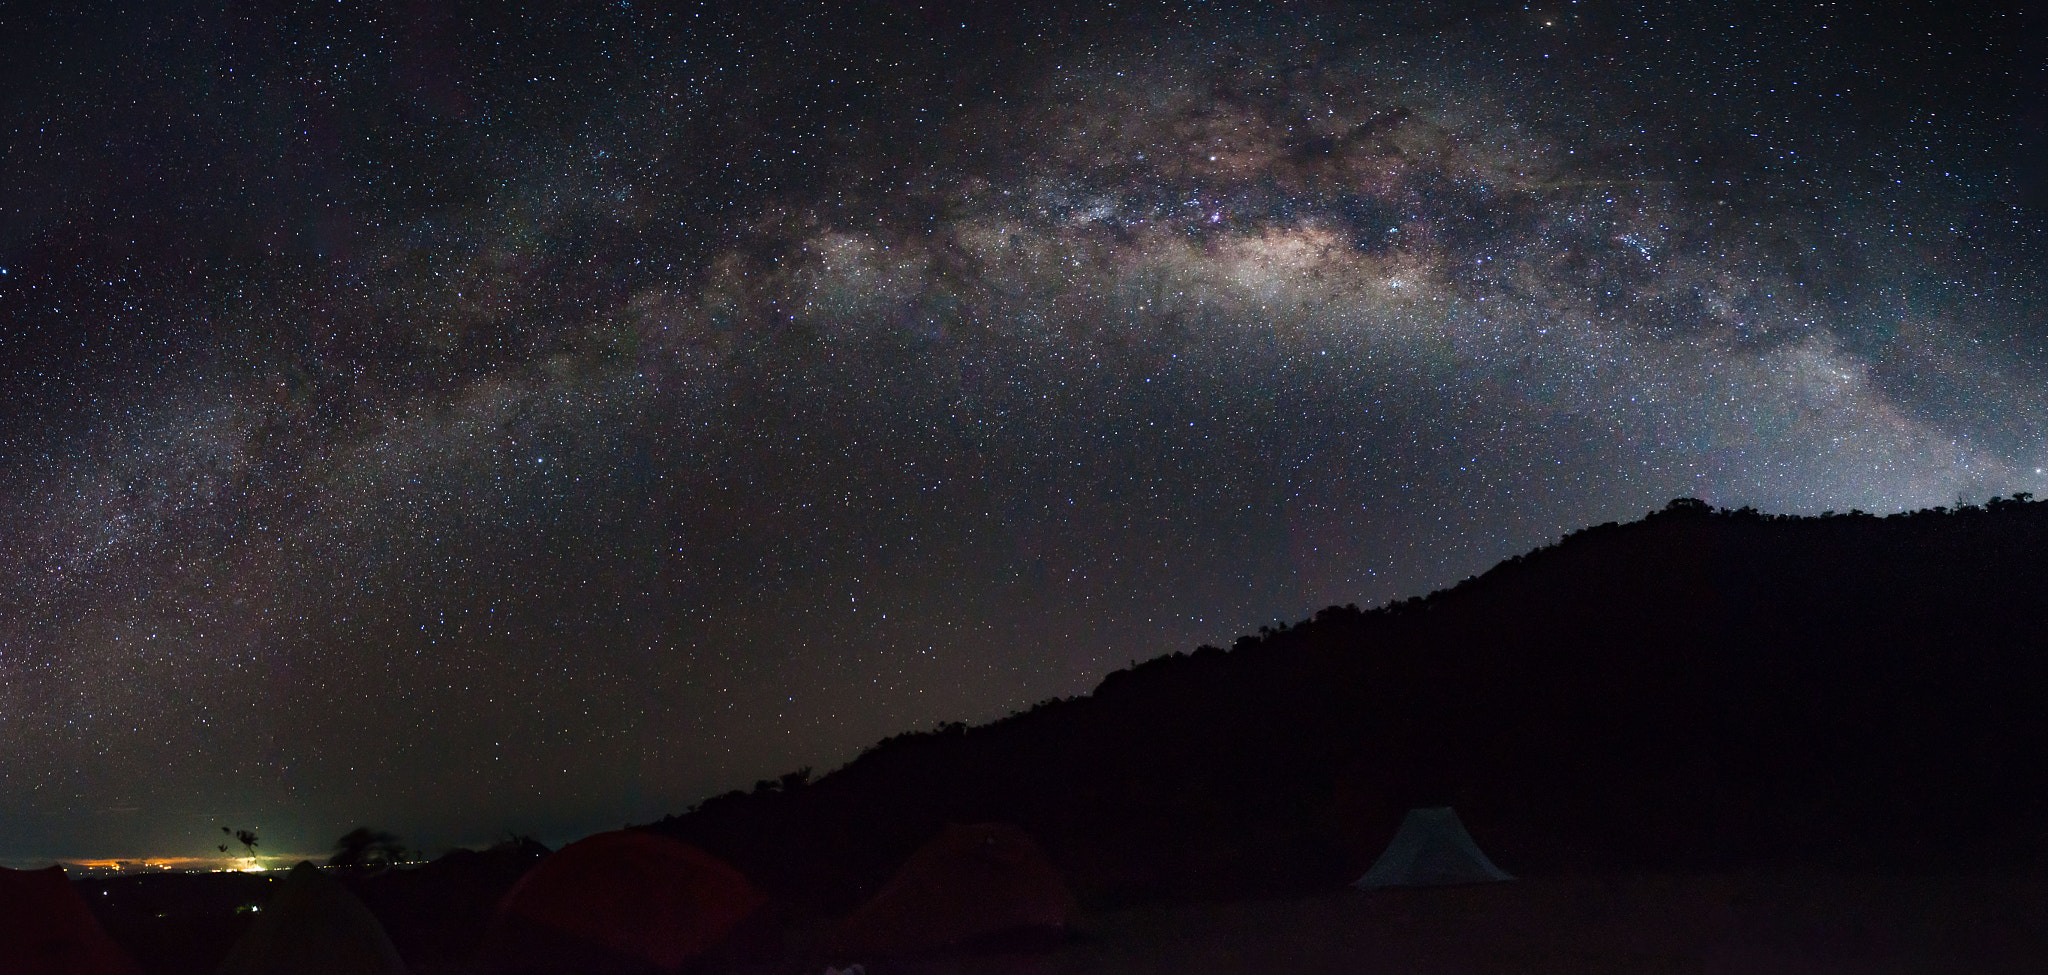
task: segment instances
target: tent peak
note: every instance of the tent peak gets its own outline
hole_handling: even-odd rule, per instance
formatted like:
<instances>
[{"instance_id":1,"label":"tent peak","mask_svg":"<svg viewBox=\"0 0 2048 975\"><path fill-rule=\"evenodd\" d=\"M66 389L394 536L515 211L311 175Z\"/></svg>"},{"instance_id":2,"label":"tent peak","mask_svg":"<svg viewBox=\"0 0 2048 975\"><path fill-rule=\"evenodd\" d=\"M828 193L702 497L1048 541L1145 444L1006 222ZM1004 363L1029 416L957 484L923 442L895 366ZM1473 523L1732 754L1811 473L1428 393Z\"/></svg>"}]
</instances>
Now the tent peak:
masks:
<instances>
[{"instance_id":1,"label":"tent peak","mask_svg":"<svg viewBox=\"0 0 2048 975\"><path fill-rule=\"evenodd\" d=\"M1411 808L1381 857L1353 885L1365 889L1393 887L1438 886L1506 881L1514 878L1494 864L1478 847L1451 806Z\"/></svg>"}]
</instances>

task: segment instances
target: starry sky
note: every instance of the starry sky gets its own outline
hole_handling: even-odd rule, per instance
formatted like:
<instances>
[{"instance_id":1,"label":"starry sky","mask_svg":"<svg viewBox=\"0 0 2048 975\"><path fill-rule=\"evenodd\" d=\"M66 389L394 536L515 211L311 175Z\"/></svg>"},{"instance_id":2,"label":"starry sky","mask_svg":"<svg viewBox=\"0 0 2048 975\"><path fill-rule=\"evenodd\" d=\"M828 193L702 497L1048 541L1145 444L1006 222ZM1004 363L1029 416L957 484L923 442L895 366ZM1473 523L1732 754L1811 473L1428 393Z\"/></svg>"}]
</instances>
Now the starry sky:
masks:
<instances>
[{"instance_id":1,"label":"starry sky","mask_svg":"<svg viewBox=\"0 0 2048 975\"><path fill-rule=\"evenodd\" d=\"M1084 692L1113 668L1341 605L1426 594L1584 525L1635 517L1680 495L1780 512L1897 511L2048 488L2048 22L2005 4L908 2L177 2L0 12L0 448L0 862L212 855L220 825L257 826L272 855L318 855L355 824L377 825L430 852L525 833L552 843L658 816L805 765L828 771L880 737Z\"/></svg>"}]
</instances>

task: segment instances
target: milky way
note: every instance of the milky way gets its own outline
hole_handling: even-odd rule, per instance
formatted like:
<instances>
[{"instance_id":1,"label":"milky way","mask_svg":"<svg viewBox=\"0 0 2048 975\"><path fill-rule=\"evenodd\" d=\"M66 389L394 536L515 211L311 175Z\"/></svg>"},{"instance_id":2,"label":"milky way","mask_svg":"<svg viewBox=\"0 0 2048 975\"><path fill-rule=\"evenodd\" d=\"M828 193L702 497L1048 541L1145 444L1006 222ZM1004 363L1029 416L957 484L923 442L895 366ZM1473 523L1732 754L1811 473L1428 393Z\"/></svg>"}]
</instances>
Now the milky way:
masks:
<instances>
[{"instance_id":1,"label":"milky way","mask_svg":"<svg viewBox=\"0 0 2048 975\"><path fill-rule=\"evenodd\" d=\"M1680 6L1388 15L1288 6L1285 13L1012 21L980 34L941 4L767 13L641 12L622 2L605 13L499 22L453 9L414 18L139 27L98 49L58 47L11 109L12 225L0 242L10 416L0 454L0 858L172 855L207 850L216 824L263 824L274 849L314 852L358 822L434 847L529 831L552 841L661 814L802 765L832 768L878 737L1084 691L1110 669L1347 602L1367 606L1441 587L1573 529L1690 497L1775 511L1901 510L2048 488L2048 400L2038 67L2004 44L2026 27L1991 11L1893 37L1897 22L1816 9L1701 22ZM148 67L103 93L68 75L95 56Z\"/></svg>"}]
</instances>

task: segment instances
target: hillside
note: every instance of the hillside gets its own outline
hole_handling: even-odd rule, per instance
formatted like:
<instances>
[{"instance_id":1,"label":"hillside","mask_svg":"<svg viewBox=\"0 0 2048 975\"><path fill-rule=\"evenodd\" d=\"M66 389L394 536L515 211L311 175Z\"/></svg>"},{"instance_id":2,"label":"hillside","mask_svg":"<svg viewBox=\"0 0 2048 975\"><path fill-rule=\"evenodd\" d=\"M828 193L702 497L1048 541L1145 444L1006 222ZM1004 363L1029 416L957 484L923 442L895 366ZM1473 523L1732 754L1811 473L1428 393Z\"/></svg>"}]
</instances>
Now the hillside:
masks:
<instances>
[{"instance_id":1,"label":"hillside","mask_svg":"<svg viewBox=\"0 0 2048 975\"><path fill-rule=\"evenodd\" d=\"M1090 906L1291 895L1334 887L1357 876L1410 805L1454 803L1478 840L1506 870L1532 876L1580 870L1706 870L1765 865L1884 871L2030 871L2048 865L2048 706L2048 504L2020 498L1949 510L1803 518L1720 510L1683 498L1635 523L1588 528L1447 590L1370 611L1334 606L1299 624L1113 672L1088 696L1051 702L996 723L894 736L815 782L798 773L648 826L724 856L801 913L845 911L945 821L1011 820L1036 836Z\"/></svg>"}]
</instances>

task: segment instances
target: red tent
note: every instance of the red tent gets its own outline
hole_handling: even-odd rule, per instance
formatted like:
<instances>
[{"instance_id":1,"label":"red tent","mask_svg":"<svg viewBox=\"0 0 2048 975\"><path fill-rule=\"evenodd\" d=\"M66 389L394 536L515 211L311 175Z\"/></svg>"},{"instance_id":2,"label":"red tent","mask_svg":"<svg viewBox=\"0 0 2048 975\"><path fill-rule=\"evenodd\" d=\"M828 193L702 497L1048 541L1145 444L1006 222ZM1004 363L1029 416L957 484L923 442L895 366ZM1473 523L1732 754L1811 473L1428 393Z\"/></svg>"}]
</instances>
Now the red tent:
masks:
<instances>
[{"instance_id":1,"label":"red tent","mask_svg":"<svg viewBox=\"0 0 2048 975\"><path fill-rule=\"evenodd\" d=\"M60 866L36 870L0 869L0 971L13 975L137 975L137 967L106 933L74 889Z\"/></svg>"},{"instance_id":2,"label":"red tent","mask_svg":"<svg viewBox=\"0 0 2048 975\"><path fill-rule=\"evenodd\" d=\"M967 826L951 825L914 853L871 900L841 922L827 942L827 952L838 958L852 960L919 953L1012 935L1063 935L1076 905L1065 883L1024 830L1009 824L980 824Z\"/></svg>"},{"instance_id":3,"label":"red tent","mask_svg":"<svg viewBox=\"0 0 2048 975\"><path fill-rule=\"evenodd\" d=\"M482 967L489 972L558 971L673 971L717 945L733 927L766 900L740 873L700 849L641 830L600 833L570 844L541 860L506 894L483 947Z\"/></svg>"}]
</instances>

